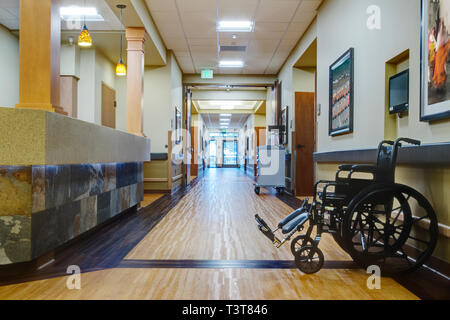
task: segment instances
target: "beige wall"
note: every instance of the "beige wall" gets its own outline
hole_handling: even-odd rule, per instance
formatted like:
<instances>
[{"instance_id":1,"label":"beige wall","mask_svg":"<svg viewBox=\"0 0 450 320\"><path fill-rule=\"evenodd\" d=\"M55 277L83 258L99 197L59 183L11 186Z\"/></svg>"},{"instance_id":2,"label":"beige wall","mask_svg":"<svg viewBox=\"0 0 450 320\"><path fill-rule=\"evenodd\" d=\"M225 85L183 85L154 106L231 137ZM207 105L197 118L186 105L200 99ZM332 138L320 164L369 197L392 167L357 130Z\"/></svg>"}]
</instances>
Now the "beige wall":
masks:
<instances>
[{"instance_id":1,"label":"beige wall","mask_svg":"<svg viewBox=\"0 0 450 320\"><path fill-rule=\"evenodd\" d=\"M144 134L152 140L152 152L159 153L165 153L168 151L166 147L168 143L168 132L174 124L175 106L183 109L183 99L182 74L172 53L170 51L167 56L167 65L160 67L146 67L144 79Z\"/></svg>"},{"instance_id":2,"label":"beige wall","mask_svg":"<svg viewBox=\"0 0 450 320\"><path fill-rule=\"evenodd\" d=\"M293 95L299 86L309 86L310 81L303 80L295 81L294 76L298 71L292 67L312 41L317 37L317 103L321 105L321 113L317 120L318 137L317 142L318 151L323 152L376 147L385 136L385 63L408 49L410 54L409 62L401 64L400 69L410 68L410 107L409 115L397 121L398 136L405 136L419 139L424 143L445 142L450 141L450 120L432 123L419 122L420 73L420 1L402 0L326 0L320 8L316 19L294 50L281 70L279 77L283 82L283 105L293 105ZM328 133L329 66L351 47L355 48L355 62L354 133L331 138ZM450 198L448 192L450 185L449 166L431 168L421 167L399 166L396 175L397 181L411 186L424 194L432 204L442 225L450 225ZM366 10L369 5L378 5L381 10L381 30L370 30L366 28L367 15ZM322 164L316 166L316 179L334 179L338 163ZM450 240L441 236L439 240L435 255L450 262Z\"/></svg>"},{"instance_id":3,"label":"beige wall","mask_svg":"<svg viewBox=\"0 0 450 320\"><path fill-rule=\"evenodd\" d=\"M19 102L19 40L9 32L9 30L0 25L0 59L1 63L0 84L0 107L12 107Z\"/></svg>"},{"instance_id":4,"label":"beige wall","mask_svg":"<svg viewBox=\"0 0 450 320\"><path fill-rule=\"evenodd\" d=\"M61 73L67 75L73 75L79 77L78 86L78 119L98 124L102 123L101 115L102 103L102 85L104 84L116 91L116 99L117 103L116 112L116 128L126 132L126 77L117 77L115 74L115 64L109 60L100 52L94 49L76 49L75 46L63 46L61 53Z\"/></svg>"},{"instance_id":5,"label":"beige wall","mask_svg":"<svg viewBox=\"0 0 450 320\"><path fill-rule=\"evenodd\" d=\"M294 93L297 92L315 92L315 68L299 68L293 67L293 83L292 88ZM292 106L294 109L295 101L295 96L294 98Z\"/></svg>"},{"instance_id":6,"label":"beige wall","mask_svg":"<svg viewBox=\"0 0 450 320\"><path fill-rule=\"evenodd\" d=\"M295 89L301 86L305 86L305 84L300 83L296 80L294 85L294 66L299 59L317 37L317 25L315 20L310 26L303 36L300 42L295 47L280 71L278 77L282 84L282 107L289 106L288 113L288 119L295 119L294 117ZM288 150L290 153L292 139L288 138ZM289 137L290 137L293 129L289 128ZM299 73L295 70L297 79ZM306 86L310 87L310 83Z\"/></svg>"},{"instance_id":7,"label":"beige wall","mask_svg":"<svg viewBox=\"0 0 450 320\"><path fill-rule=\"evenodd\" d=\"M407 49L410 49L410 95L409 116L404 118L399 122L398 135L421 139L423 143L448 141L450 136L450 125L448 121L440 123L431 124L419 121L420 78L420 1L402 0L391 1L387 0L332 0L324 3L320 9L317 19L318 75L318 101L323 107L324 111L328 110L328 88L329 66L350 47L355 47L355 85L354 118L354 133L334 138L328 136L328 112L322 112L318 120L318 151L324 151L375 147L384 137L385 77L385 63ZM370 5L377 5L381 8L382 20L381 30L370 30L365 27L368 16L365 9Z\"/></svg>"},{"instance_id":8,"label":"beige wall","mask_svg":"<svg viewBox=\"0 0 450 320\"><path fill-rule=\"evenodd\" d=\"M71 76L80 77L80 50L78 46L74 44L70 45L64 44L66 45L61 45L60 58L60 71L61 75L66 75Z\"/></svg>"}]
</instances>

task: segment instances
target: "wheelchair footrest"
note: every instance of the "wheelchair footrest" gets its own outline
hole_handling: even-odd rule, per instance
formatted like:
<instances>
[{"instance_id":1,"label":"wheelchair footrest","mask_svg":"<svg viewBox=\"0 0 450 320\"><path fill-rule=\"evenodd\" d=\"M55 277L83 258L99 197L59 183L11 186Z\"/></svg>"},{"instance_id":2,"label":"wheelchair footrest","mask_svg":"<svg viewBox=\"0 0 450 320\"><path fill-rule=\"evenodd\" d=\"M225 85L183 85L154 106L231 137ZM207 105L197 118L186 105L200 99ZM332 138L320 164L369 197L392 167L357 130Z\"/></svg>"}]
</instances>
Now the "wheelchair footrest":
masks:
<instances>
[{"instance_id":1,"label":"wheelchair footrest","mask_svg":"<svg viewBox=\"0 0 450 320\"><path fill-rule=\"evenodd\" d=\"M275 236L275 235L265 221L257 214L255 216L255 220L257 221L258 225L258 229L274 244L276 244L280 242Z\"/></svg>"}]
</instances>

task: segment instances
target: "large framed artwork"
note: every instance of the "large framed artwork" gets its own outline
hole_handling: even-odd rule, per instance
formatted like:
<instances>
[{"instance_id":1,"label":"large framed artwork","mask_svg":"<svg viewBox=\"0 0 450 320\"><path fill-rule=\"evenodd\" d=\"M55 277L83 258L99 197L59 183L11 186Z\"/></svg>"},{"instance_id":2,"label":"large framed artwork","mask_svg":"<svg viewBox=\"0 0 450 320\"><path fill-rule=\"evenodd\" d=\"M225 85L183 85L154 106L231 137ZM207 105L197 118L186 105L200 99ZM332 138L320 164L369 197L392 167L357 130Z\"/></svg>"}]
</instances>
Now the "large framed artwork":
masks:
<instances>
[{"instance_id":1,"label":"large framed artwork","mask_svg":"<svg viewBox=\"0 0 450 320\"><path fill-rule=\"evenodd\" d=\"M450 57L449 53L450 49L450 0L422 0L421 31L421 82L420 121L430 121L442 119L450 117Z\"/></svg>"},{"instance_id":2,"label":"large framed artwork","mask_svg":"<svg viewBox=\"0 0 450 320\"><path fill-rule=\"evenodd\" d=\"M330 66L329 75L329 84L330 88L329 103L329 135L332 136L344 134L353 132L353 121L354 77L354 49L352 47L346 52L335 62Z\"/></svg>"}]
</instances>

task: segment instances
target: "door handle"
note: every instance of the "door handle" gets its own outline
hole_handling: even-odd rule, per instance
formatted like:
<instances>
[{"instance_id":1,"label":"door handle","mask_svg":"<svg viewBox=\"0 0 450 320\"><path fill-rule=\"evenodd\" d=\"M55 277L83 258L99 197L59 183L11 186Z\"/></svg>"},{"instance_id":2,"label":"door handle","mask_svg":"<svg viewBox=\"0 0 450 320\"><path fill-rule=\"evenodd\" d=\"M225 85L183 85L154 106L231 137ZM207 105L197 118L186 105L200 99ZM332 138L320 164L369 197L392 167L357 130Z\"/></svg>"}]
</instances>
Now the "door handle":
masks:
<instances>
[{"instance_id":1,"label":"door handle","mask_svg":"<svg viewBox=\"0 0 450 320\"><path fill-rule=\"evenodd\" d=\"M306 146L299 144L297 146L298 149L304 148Z\"/></svg>"}]
</instances>

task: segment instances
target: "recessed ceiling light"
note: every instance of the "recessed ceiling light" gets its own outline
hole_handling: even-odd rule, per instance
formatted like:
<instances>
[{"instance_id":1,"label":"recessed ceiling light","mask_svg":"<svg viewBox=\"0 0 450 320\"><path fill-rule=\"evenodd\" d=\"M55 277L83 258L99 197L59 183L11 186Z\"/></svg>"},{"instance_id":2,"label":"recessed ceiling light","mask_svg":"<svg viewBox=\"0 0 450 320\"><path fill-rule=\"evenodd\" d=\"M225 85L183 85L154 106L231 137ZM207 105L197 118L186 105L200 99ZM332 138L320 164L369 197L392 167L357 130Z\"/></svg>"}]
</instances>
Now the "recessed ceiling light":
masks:
<instances>
[{"instance_id":1,"label":"recessed ceiling light","mask_svg":"<svg viewBox=\"0 0 450 320\"><path fill-rule=\"evenodd\" d=\"M97 11L96 7L86 7L72 6L67 7L60 7L60 15L63 20L76 21L104 21L104 19Z\"/></svg>"},{"instance_id":2,"label":"recessed ceiling light","mask_svg":"<svg viewBox=\"0 0 450 320\"><path fill-rule=\"evenodd\" d=\"M232 36L232 39L236 39L237 37L234 33Z\"/></svg>"},{"instance_id":3,"label":"recessed ceiling light","mask_svg":"<svg viewBox=\"0 0 450 320\"><path fill-rule=\"evenodd\" d=\"M224 114L220 114L220 117L232 117L232 114L228 114L222 113Z\"/></svg>"},{"instance_id":4,"label":"recessed ceiling light","mask_svg":"<svg viewBox=\"0 0 450 320\"><path fill-rule=\"evenodd\" d=\"M253 30L253 22L251 21L220 21L217 26L217 31L220 32L252 32Z\"/></svg>"},{"instance_id":5,"label":"recessed ceiling light","mask_svg":"<svg viewBox=\"0 0 450 320\"><path fill-rule=\"evenodd\" d=\"M221 60L219 63L219 67L226 68L238 68L243 67L244 64L243 61L239 60Z\"/></svg>"}]
</instances>

